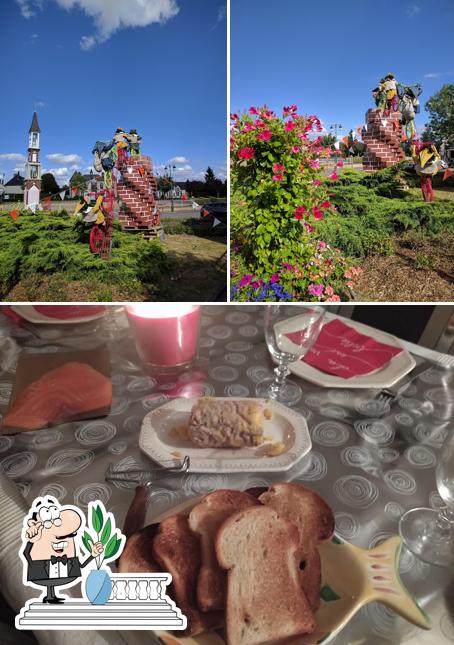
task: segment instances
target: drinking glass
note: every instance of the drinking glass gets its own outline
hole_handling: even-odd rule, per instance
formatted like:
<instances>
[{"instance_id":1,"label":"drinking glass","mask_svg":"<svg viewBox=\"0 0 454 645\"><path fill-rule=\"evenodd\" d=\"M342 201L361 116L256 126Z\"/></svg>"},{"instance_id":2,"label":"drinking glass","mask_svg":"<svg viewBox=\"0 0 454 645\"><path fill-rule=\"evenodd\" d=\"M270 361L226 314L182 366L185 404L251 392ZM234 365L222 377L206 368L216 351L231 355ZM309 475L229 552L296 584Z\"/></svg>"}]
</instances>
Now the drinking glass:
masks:
<instances>
[{"instance_id":1,"label":"drinking glass","mask_svg":"<svg viewBox=\"0 0 454 645\"><path fill-rule=\"evenodd\" d=\"M442 448L436 470L436 484L440 495L447 507L437 510L426 508L419 508L413 509L402 515L399 524L399 533L406 547L422 560L428 563L443 566L448 566L454 564L454 432L450 432Z\"/></svg>"},{"instance_id":2,"label":"drinking glass","mask_svg":"<svg viewBox=\"0 0 454 645\"><path fill-rule=\"evenodd\" d=\"M288 365L304 357L316 340L323 326L324 321L325 309L319 306L304 307L296 305L266 305L264 319L265 340L271 356L278 365L274 370L275 376L261 381L256 388L256 395L261 398L271 398L289 405L296 402L300 399L302 391L298 384L286 378L290 372ZM292 341L287 337L288 333L292 335Z\"/></svg>"}]
</instances>

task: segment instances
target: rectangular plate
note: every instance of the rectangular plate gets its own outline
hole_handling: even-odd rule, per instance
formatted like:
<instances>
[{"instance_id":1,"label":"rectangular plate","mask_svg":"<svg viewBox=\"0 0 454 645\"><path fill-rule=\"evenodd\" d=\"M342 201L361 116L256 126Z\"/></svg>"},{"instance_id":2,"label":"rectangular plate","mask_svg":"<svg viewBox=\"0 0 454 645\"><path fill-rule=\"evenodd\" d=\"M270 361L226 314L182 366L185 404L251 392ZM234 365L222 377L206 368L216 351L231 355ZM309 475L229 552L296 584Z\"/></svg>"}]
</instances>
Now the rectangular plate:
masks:
<instances>
[{"instance_id":1,"label":"rectangular plate","mask_svg":"<svg viewBox=\"0 0 454 645\"><path fill-rule=\"evenodd\" d=\"M229 473L248 472L276 472L288 470L311 450L312 445L306 421L302 415L274 401L262 399L255 399L258 403L272 412L271 419L264 419L264 436L271 440L262 446L235 449L223 448L199 448L187 440L177 437L172 430L189 422L189 414L197 399L177 398L150 412L143 420L139 443L141 449L151 458L161 464L170 460L181 459L188 454L190 458L190 472L210 473L217 472ZM267 457L264 453L265 445L281 441L286 447L286 451L275 457ZM233 397L221 397L217 400L249 400Z\"/></svg>"}]
</instances>

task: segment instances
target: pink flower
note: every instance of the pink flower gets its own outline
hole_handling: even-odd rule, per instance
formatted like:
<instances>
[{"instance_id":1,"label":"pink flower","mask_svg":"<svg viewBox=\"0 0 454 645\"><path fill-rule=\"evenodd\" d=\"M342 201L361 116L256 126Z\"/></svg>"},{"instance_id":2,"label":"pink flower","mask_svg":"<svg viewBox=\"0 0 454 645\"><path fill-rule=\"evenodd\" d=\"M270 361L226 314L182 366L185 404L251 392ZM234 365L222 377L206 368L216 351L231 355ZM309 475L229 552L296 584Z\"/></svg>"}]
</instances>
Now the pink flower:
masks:
<instances>
[{"instance_id":1,"label":"pink flower","mask_svg":"<svg viewBox=\"0 0 454 645\"><path fill-rule=\"evenodd\" d=\"M307 232L310 233L314 232L315 229L309 223L305 221L304 223L304 227Z\"/></svg>"},{"instance_id":2,"label":"pink flower","mask_svg":"<svg viewBox=\"0 0 454 645\"><path fill-rule=\"evenodd\" d=\"M260 113L258 109L254 107L252 107L249 109L249 113L252 115L259 115Z\"/></svg>"},{"instance_id":3,"label":"pink flower","mask_svg":"<svg viewBox=\"0 0 454 645\"><path fill-rule=\"evenodd\" d=\"M237 121L239 118L238 114L234 113L231 113L230 116L231 121Z\"/></svg>"},{"instance_id":4,"label":"pink flower","mask_svg":"<svg viewBox=\"0 0 454 645\"><path fill-rule=\"evenodd\" d=\"M276 174L272 176L273 181L282 181L284 179L284 175L282 174Z\"/></svg>"},{"instance_id":5,"label":"pink flower","mask_svg":"<svg viewBox=\"0 0 454 645\"><path fill-rule=\"evenodd\" d=\"M243 147L238 153L238 157L244 159L250 159L254 157L255 155L255 151L253 148L249 147Z\"/></svg>"},{"instance_id":6,"label":"pink flower","mask_svg":"<svg viewBox=\"0 0 454 645\"><path fill-rule=\"evenodd\" d=\"M288 263L284 262L282 266L286 269L289 270L293 270L295 268L294 265L292 265Z\"/></svg>"},{"instance_id":7,"label":"pink flower","mask_svg":"<svg viewBox=\"0 0 454 645\"><path fill-rule=\"evenodd\" d=\"M288 116L297 112L297 107L296 105L292 105L283 108L283 117Z\"/></svg>"},{"instance_id":8,"label":"pink flower","mask_svg":"<svg viewBox=\"0 0 454 645\"><path fill-rule=\"evenodd\" d=\"M277 283L279 280L279 275L280 274L276 273L271 276L270 283L273 284Z\"/></svg>"},{"instance_id":9,"label":"pink flower","mask_svg":"<svg viewBox=\"0 0 454 645\"><path fill-rule=\"evenodd\" d=\"M334 171L329 177L332 181L336 181L338 180L338 176L336 172Z\"/></svg>"},{"instance_id":10,"label":"pink flower","mask_svg":"<svg viewBox=\"0 0 454 645\"><path fill-rule=\"evenodd\" d=\"M268 119L273 119L275 115L276 114L272 111L268 109L264 109L261 113L262 117Z\"/></svg>"},{"instance_id":11,"label":"pink flower","mask_svg":"<svg viewBox=\"0 0 454 645\"><path fill-rule=\"evenodd\" d=\"M262 128L266 127L266 126L265 122L259 119L258 118L255 122L255 126L258 128Z\"/></svg>"},{"instance_id":12,"label":"pink flower","mask_svg":"<svg viewBox=\"0 0 454 645\"><path fill-rule=\"evenodd\" d=\"M241 287L249 285L253 278L253 276L249 274L242 277L239 282L239 286Z\"/></svg>"},{"instance_id":13,"label":"pink flower","mask_svg":"<svg viewBox=\"0 0 454 645\"><path fill-rule=\"evenodd\" d=\"M326 242L322 241L319 241L318 246L319 249L323 249L327 247L327 246Z\"/></svg>"},{"instance_id":14,"label":"pink flower","mask_svg":"<svg viewBox=\"0 0 454 645\"><path fill-rule=\"evenodd\" d=\"M348 281L350 282L347 282L347 286L349 289L353 289L354 287L354 283L352 281Z\"/></svg>"},{"instance_id":15,"label":"pink flower","mask_svg":"<svg viewBox=\"0 0 454 645\"><path fill-rule=\"evenodd\" d=\"M300 220L303 218L303 214L307 211L306 210L304 206L300 206L296 208L294 212L294 216L296 220Z\"/></svg>"},{"instance_id":16,"label":"pink flower","mask_svg":"<svg viewBox=\"0 0 454 645\"><path fill-rule=\"evenodd\" d=\"M319 186L320 186L322 182L319 180L313 180L312 183L313 185L318 187Z\"/></svg>"},{"instance_id":17,"label":"pink flower","mask_svg":"<svg viewBox=\"0 0 454 645\"><path fill-rule=\"evenodd\" d=\"M325 294L329 297L330 297L334 295L334 291L332 287L328 285L327 287L326 285Z\"/></svg>"},{"instance_id":18,"label":"pink flower","mask_svg":"<svg viewBox=\"0 0 454 645\"><path fill-rule=\"evenodd\" d=\"M287 132L289 132L295 129L296 125L294 121L288 121L285 125L284 127Z\"/></svg>"},{"instance_id":19,"label":"pink flower","mask_svg":"<svg viewBox=\"0 0 454 645\"><path fill-rule=\"evenodd\" d=\"M341 161L339 161L334 165L337 167L343 167L344 165L343 161L339 160Z\"/></svg>"},{"instance_id":20,"label":"pink flower","mask_svg":"<svg viewBox=\"0 0 454 645\"><path fill-rule=\"evenodd\" d=\"M275 173L284 172L285 170L285 166L281 164L277 163L273 165L272 168Z\"/></svg>"},{"instance_id":21,"label":"pink flower","mask_svg":"<svg viewBox=\"0 0 454 645\"><path fill-rule=\"evenodd\" d=\"M309 166L313 169L319 169L320 167L320 165L319 160L315 159L316 160L312 160L309 162Z\"/></svg>"},{"instance_id":22,"label":"pink flower","mask_svg":"<svg viewBox=\"0 0 454 645\"><path fill-rule=\"evenodd\" d=\"M322 212L319 207L315 206L312 210L313 217L318 220L320 220L324 218L324 216Z\"/></svg>"},{"instance_id":23,"label":"pink flower","mask_svg":"<svg viewBox=\"0 0 454 645\"><path fill-rule=\"evenodd\" d=\"M243 126L242 132L246 132L245 133L252 131L254 129L254 125L252 123L248 122Z\"/></svg>"},{"instance_id":24,"label":"pink flower","mask_svg":"<svg viewBox=\"0 0 454 645\"><path fill-rule=\"evenodd\" d=\"M292 153L296 154L300 152L300 147L298 146L292 146L291 151Z\"/></svg>"},{"instance_id":25,"label":"pink flower","mask_svg":"<svg viewBox=\"0 0 454 645\"><path fill-rule=\"evenodd\" d=\"M267 141L272 138L272 133L268 130L264 130L258 135L258 139L260 140Z\"/></svg>"},{"instance_id":26,"label":"pink flower","mask_svg":"<svg viewBox=\"0 0 454 645\"><path fill-rule=\"evenodd\" d=\"M329 201L327 200L325 200L320 206L325 209L330 208L331 205Z\"/></svg>"},{"instance_id":27,"label":"pink flower","mask_svg":"<svg viewBox=\"0 0 454 645\"><path fill-rule=\"evenodd\" d=\"M337 295L333 295L332 297L326 298L325 302L340 302L341 300L341 298Z\"/></svg>"},{"instance_id":28,"label":"pink flower","mask_svg":"<svg viewBox=\"0 0 454 645\"><path fill-rule=\"evenodd\" d=\"M261 279L256 281L251 282L251 285L255 290L263 286L264 284L264 283Z\"/></svg>"},{"instance_id":29,"label":"pink flower","mask_svg":"<svg viewBox=\"0 0 454 645\"><path fill-rule=\"evenodd\" d=\"M309 294L310 294L317 297L321 297L324 291L324 286L322 285L313 284L309 285L308 290Z\"/></svg>"}]
</instances>

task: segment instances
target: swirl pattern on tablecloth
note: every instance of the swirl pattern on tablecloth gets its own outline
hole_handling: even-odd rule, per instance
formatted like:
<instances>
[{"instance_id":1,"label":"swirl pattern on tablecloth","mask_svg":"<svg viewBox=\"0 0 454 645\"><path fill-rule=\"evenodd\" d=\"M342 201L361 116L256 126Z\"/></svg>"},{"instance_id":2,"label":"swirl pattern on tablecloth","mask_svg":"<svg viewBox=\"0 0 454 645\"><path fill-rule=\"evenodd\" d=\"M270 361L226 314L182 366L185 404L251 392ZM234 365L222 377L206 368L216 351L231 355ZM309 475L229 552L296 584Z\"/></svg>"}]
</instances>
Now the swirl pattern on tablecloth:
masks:
<instances>
[{"instance_id":1,"label":"swirl pattern on tablecloth","mask_svg":"<svg viewBox=\"0 0 454 645\"><path fill-rule=\"evenodd\" d=\"M354 421L354 427L359 436L366 441L381 446L385 446L391 444L395 435L395 431L389 424L382 420L378 419L367 419L363 420Z\"/></svg>"},{"instance_id":2,"label":"swirl pattern on tablecloth","mask_svg":"<svg viewBox=\"0 0 454 645\"><path fill-rule=\"evenodd\" d=\"M34 448L40 450L40 449L44 450L49 449L58 444L62 442L64 438L62 432L54 428L50 428L48 429L44 429L29 433L29 437Z\"/></svg>"},{"instance_id":3,"label":"swirl pattern on tablecloth","mask_svg":"<svg viewBox=\"0 0 454 645\"><path fill-rule=\"evenodd\" d=\"M226 349L230 352L246 352L250 351L253 347L252 343L243 340L239 340L237 341L233 341L226 344Z\"/></svg>"},{"instance_id":4,"label":"swirl pattern on tablecloth","mask_svg":"<svg viewBox=\"0 0 454 645\"><path fill-rule=\"evenodd\" d=\"M391 463L395 461L400 457L400 453L397 449L388 447L381 447L376 450L376 455L380 462L385 463Z\"/></svg>"},{"instance_id":5,"label":"swirl pattern on tablecloth","mask_svg":"<svg viewBox=\"0 0 454 645\"><path fill-rule=\"evenodd\" d=\"M358 446L350 446L344 448L341 453L341 462L345 465L351 467L355 467L364 468L371 463L372 458L370 452L366 448Z\"/></svg>"},{"instance_id":6,"label":"swirl pattern on tablecloth","mask_svg":"<svg viewBox=\"0 0 454 645\"><path fill-rule=\"evenodd\" d=\"M125 452L127 450L128 446L128 442L123 440L121 440L109 444L108 448L107 448L109 453L115 455L121 454Z\"/></svg>"},{"instance_id":7,"label":"swirl pattern on tablecloth","mask_svg":"<svg viewBox=\"0 0 454 645\"><path fill-rule=\"evenodd\" d=\"M209 374L215 381L224 382L229 382L237 380L239 377L239 371L231 366L224 365L222 366L216 366L210 370Z\"/></svg>"},{"instance_id":8,"label":"swirl pattern on tablecloth","mask_svg":"<svg viewBox=\"0 0 454 645\"><path fill-rule=\"evenodd\" d=\"M409 414L403 412L395 414L394 418L397 424L401 426L406 428L410 427L415 424L414 423L415 421L413 417Z\"/></svg>"},{"instance_id":9,"label":"swirl pattern on tablecloth","mask_svg":"<svg viewBox=\"0 0 454 645\"><path fill-rule=\"evenodd\" d=\"M117 429L115 425L105 420L100 420L98 421L92 421L77 429L75 433L75 438L80 444L90 446L97 446L108 442L116 435Z\"/></svg>"},{"instance_id":10,"label":"swirl pattern on tablecloth","mask_svg":"<svg viewBox=\"0 0 454 645\"><path fill-rule=\"evenodd\" d=\"M403 506L397 502L391 501L385 505L384 510L385 514L391 519L397 522L405 511Z\"/></svg>"},{"instance_id":11,"label":"swirl pattern on tablecloth","mask_svg":"<svg viewBox=\"0 0 454 645\"><path fill-rule=\"evenodd\" d=\"M138 393L150 391L157 385L156 379L146 376L142 377L139 376L130 378L129 382L127 385L127 390L130 392L136 392Z\"/></svg>"},{"instance_id":12,"label":"swirl pattern on tablecloth","mask_svg":"<svg viewBox=\"0 0 454 645\"><path fill-rule=\"evenodd\" d=\"M224 355L224 360L225 362L230 364L231 365L240 365L246 362L247 358L244 354L236 353L229 353Z\"/></svg>"},{"instance_id":13,"label":"swirl pattern on tablecloth","mask_svg":"<svg viewBox=\"0 0 454 645\"><path fill-rule=\"evenodd\" d=\"M37 456L33 453L29 451L21 451L8 456L0 460L0 467L7 476L13 479L20 477L33 469L37 462Z\"/></svg>"},{"instance_id":14,"label":"swirl pattern on tablecloth","mask_svg":"<svg viewBox=\"0 0 454 645\"><path fill-rule=\"evenodd\" d=\"M31 483L29 482L20 481L16 481L15 484L19 490L23 497L27 497L30 491L31 487Z\"/></svg>"},{"instance_id":15,"label":"swirl pattern on tablecloth","mask_svg":"<svg viewBox=\"0 0 454 645\"><path fill-rule=\"evenodd\" d=\"M224 340L232 336L232 329L225 325L215 325L207 329L207 334L212 338L216 340Z\"/></svg>"},{"instance_id":16,"label":"swirl pattern on tablecloth","mask_svg":"<svg viewBox=\"0 0 454 645\"><path fill-rule=\"evenodd\" d=\"M395 492L404 495L413 495L417 489L417 483L413 476L409 473L400 469L393 469L384 473L383 478L388 487Z\"/></svg>"},{"instance_id":17,"label":"swirl pattern on tablecloth","mask_svg":"<svg viewBox=\"0 0 454 645\"><path fill-rule=\"evenodd\" d=\"M0 436L0 453L5 452L11 448L14 443L15 438L7 435L3 435L5 436Z\"/></svg>"},{"instance_id":18,"label":"swirl pattern on tablecloth","mask_svg":"<svg viewBox=\"0 0 454 645\"><path fill-rule=\"evenodd\" d=\"M424 393L424 397L433 403L438 404L436 405L450 406L454 405L454 392L444 388L436 388L428 390Z\"/></svg>"},{"instance_id":19,"label":"swirl pattern on tablecloth","mask_svg":"<svg viewBox=\"0 0 454 645\"><path fill-rule=\"evenodd\" d=\"M58 483L54 482L50 482L42 487L39 493L40 497L50 496L54 497L57 501L62 502L67 495L67 489L62 485Z\"/></svg>"},{"instance_id":20,"label":"swirl pattern on tablecloth","mask_svg":"<svg viewBox=\"0 0 454 645\"><path fill-rule=\"evenodd\" d=\"M215 396L215 390L214 386L209 383L187 383L178 388L178 396L183 397L192 398L196 398L206 396Z\"/></svg>"},{"instance_id":21,"label":"swirl pattern on tablecloth","mask_svg":"<svg viewBox=\"0 0 454 645\"><path fill-rule=\"evenodd\" d=\"M187 493L199 495L201 494L205 494L211 491L228 487L228 478L226 475L216 474L187 474L183 476L182 487Z\"/></svg>"},{"instance_id":22,"label":"swirl pattern on tablecloth","mask_svg":"<svg viewBox=\"0 0 454 645\"><path fill-rule=\"evenodd\" d=\"M298 479L305 481L313 481L323 479L326 475L328 470L326 458L318 452L312 450L310 453L297 464L295 466L292 472L297 472Z\"/></svg>"},{"instance_id":23,"label":"swirl pattern on tablecloth","mask_svg":"<svg viewBox=\"0 0 454 645\"><path fill-rule=\"evenodd\" d=\"M202 348L210 348L214 346L215 345L215 341L214 338L200 338L199 343L199 347Z\"/></svg>"},{"instance_id":24,"label":"swirl pattern on tablecloth","mask_svg":"<svg viewBox=\"0 0 454 645\"><path fill-rule=\"evenodd\" d=\"M259 365L257 366L252 366L247 369L246 374L250 380L257 384L272 376L272 371L264 367Z\"/></svg>"},{"instance_id":25,"label":"swirl pattern on tablecloth","mask_svg":"<svg viewBox=\"0 0 454 645\"><path fill-rule=\"evenodd\" d=\"M248 388L241 384L232 384L225 387L224 391L224 395L228 397L248 397L250 392Z\"/></svg>"},{"instance_id":26,"label":"swirl pattern on tablecloth","mask_svg":"<svg viewBox=\"0 0 454 645\"><path fill-rule=\"evenodd\" d=\"M351 392L347 390L337 389L335 390L331 390L327 392L327 398L332 402L339 405L345 404L351 400L352 396Z\"/></svg>"},{"instance_id":27,"label":"swirl pattern on tablecloth","mask_svg":"<svg viewBox=\"0 0 454 645\"><path fill-rule=\"evenodd\" d=\"M249 314L243 312L235 311L230 313L225 316L225 321L232 324L243 324L249 322L249 321L251 317Z\"/></svg>"},{"instance_id":28,"label":"swirl pattern on tablecloth","mask_svg":"<svg viewBox=\"0 0 454 645\"><path fill-rule=\"evenodd\" d=\"M122 414L128 409L130 405L130 401L126 398L114 395L112 399L111 407L110 412L110 416L114 416Z\"/></svg>"},{"instance_id":29,"label":"swirl pattern on tablecloth","mask_svg":"<svg viewBox=\"0 0 454 645\"><path fill-rule=\"evenodd\" d=\"M56 452L51 455L47 461L46 465L46 469L51 471L52 475L58 474L65 477L77 474L89 466L93 461L95 454L92 450L85 450L73 448L68 448Z\"/></svg>"},{"instance_id":30,"label":"swirl pattern on tablecloth","mask_svg":"<svg viewBox=\"0 0 454 645\"><path fill-rule=\"evenodd\" d=\"M435 510L440 510L447 507L445 502L440 495L438 491L432 491L429 496L429 503L431 507Z\"/></svg>"},{"instance_id":31,"label":"swirl pattern on tablecloth","mask_svg":"<svg viewBox=\"0 0 454 645\"><path fill-rule=\"evenodd\" d=\"M8 404L9 401L11 396L12 388L12 384L10 383L0 383L0 405L4 405Z\"/></svg>"},{"instance_id":32,"label":"swirl pattern on tablecloth","mask_svg":"<svg viewBox=\"0 0 454 645\"><path fill-rule=\"evenodd\" d=\"M338 478L334 483L333 490L337 498L346 505L355 508L367 508L375 502L379 495L379 491L376 485L371 481L360 475L349 475Z\"/></svg>"},{"instance_id":33,"label":"swirl pattern on tablecloth","mask_svg":"<svg viewBox=\"0 0 454 645\"><path fill-rule=\"evenodd\" d=\"M441 448L448 434L448 424L437 425L430 423L421 422L416 425L412 432L418 442L428 445L434 448Z\"/></svg>"},{"instance_id":34,"label":"swirl pattern on tablecloth","mask_svg":"<svg viewBox=\"0 0 454 645\"><path fill-rule=\"evenodd\" d=\"M110 498L112 493L111 487L104 483L94 482L81 485L74 492L74 504L84 510L87 510L89 502L100 500L102 502L106 505Z\"/></svg>"},{"instance_id":35,"label":"swirl pattern on tablecloth","mask_svg":"<svg viewBox=\"0 0 454 645\"><path fill-rule=\"evenodd\" d=\"M344 408L340 406L332 405L322 405L320 409L320 413L324 416L330 418L339 419L343 419L348 417L348 411Z\"/></svg>"},{"instance_id":36,"label":"swirl pattern on tablecloth","mask_svg":"<svg viewBox=\"0 0 454 645\"><path fill-rule=\"evenodd\" d=\"M143 418L142 416L135 415L131 415L124 420L123 424L123 428L126 432L131 433L139 433L141 429Z\"/></svg>"},{"instance_id":37,"label":"swirl pattern on tablecloth","mask_svg":"<svg viewBox=\"0 0 454 645\"><path fill-rule=\"evenodd\" d=\"M111 482L116 488L123 489L134 489L138 485L143 483L143 476L140 474L126 472L126 474L117 474L115 480ZM110 465L110 470L114 473L118 473L118 471L125 471L142 468L143 470L144 466L132 456L127 456L116 463ZM127 479L131 481L124 481Z\"/></svg>"},{"instance_id":38,"label":"swirl pattern on tablecloth","mask_svg":"<svg viewBox=\"0 0 454 645\"><path fill-rule=\"evenodd\" d=\"M390 412L390 406L389 402L376 399L370 399L358 402L355 408L360 414L369 417L378 417Z\"/></svg>"},{"instance_id":39,"label":"swirl pattern on tablecloth","mask_svg":"<svg viewBox=\"0 0 454 645\"><path fill-rule=\"evenodd\" d=\"M304 403L308 406L312 408L320 408L325 404L325 400L321 396L315 395L310 395L304 398Z\"/></svg>"},{"instance_id":40,"label":"swirl pattern on tablecloth","mask_svg":"<svg viewBox=\"0 0 454 645\"><path fill-rule=\"evenodd\" d=\"M142 401L142 406L147 412L156 408L162 405L171 399L168 395L160 393L154 393L156 394L151 394L145 397Z\"/></svg>"},{"instance_id":41,"label":"swirl pattern on tablecloth","mask_svg":"<svg viewBox=\"0 0 454 645\"><path fill-rule=\"evenodd\" d=\"M449 376L446 371L443 371L435 367L432 367L427 370L418 376L419 380L427 384L434 385L441 385L449 380Z\"/></svg>"},{"instance_id":42,"label":"swirl pattern on tablecloth","mask_svg":"<svg viewBox=\"0 0 454 645\"><path fill-rule=\"evenodd\" d=\"M408 410L413 414L420 416L430 414L433 410L434 407L432 403L428 401L421 401L415 398L408 398L402 397L398 399L398 403L401 408Z\"/></svg>"},{"instance_id":43,"label":"swirl pattern on tablecloth","mask_svg":"<svg viewBox=\"0 0 454 645\"><path fill-rule=\"evenodd\" d=\"M348 541L355 537L359 531L359 524L356 518L352 514L344 512L335 512L335 529L336 533L340 535L344 539Z\"/></svg>"},{"instance_id":44,"label":"swirl pattern on tablecloth","mask_svg":"<svg viewBox=\"0 0 454 645\"><path fill-rule=\"evenodd\" d=\"M248 338L256 336L259 332L259 328L253 325L245 325L240 327L239 326L238 333L243 337L244 337Z\"/></svg>"},{"instance_id":45,"label":"swirl pattern on tablecloth","mask_svg":"<svg viewBox=\"0 0 454 645\"><path fill-rule=\"evenodd\" d=\"M404 455L407 460L413 467L425 469L426 468L435 468L437 460L435 453L429 448L420 445L418 446L412 446L405 450Z\"/></svg>"},{"instance_id":46,"label":"swirl pattern on tablecloth","mask_svg":"<svg viewBox=\"0 0 454 645\"><path fill-rule=\"evenodd\" d=\"M348 441L350 434L349 428L344 424L334 421L325 421L316 425L312 428L311 435L313 441L321 445L329 447L337 447L343 445Z\"/></svg>"}]
</instances>

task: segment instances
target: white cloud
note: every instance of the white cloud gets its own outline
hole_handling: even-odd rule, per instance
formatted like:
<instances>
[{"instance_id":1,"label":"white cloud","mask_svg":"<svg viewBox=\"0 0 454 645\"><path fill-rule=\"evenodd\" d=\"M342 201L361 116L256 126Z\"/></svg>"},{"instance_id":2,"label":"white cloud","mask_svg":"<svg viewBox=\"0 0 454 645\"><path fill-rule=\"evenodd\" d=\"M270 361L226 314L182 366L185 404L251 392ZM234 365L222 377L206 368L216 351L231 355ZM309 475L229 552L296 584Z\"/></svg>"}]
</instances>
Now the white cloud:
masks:
<instances>
[{"instance_id":1,"label":"white cloud","mask_svg":"<svg viewBox=\"0 0 454 645\"><path fill-rule=\"evenodd\" d=\"M187 163L188 161L188 159L186 157L182 156L175 156L169 160L169 163L176 163L174 164L181 163Z\"/></svg>"},{"instance_id":2,"label":"white cloud","mask_svg":"<svg viewBox=\"0 0 454 645\"><path fill-rule=\"evenodd\" d=\"M12 161L17 163L20 162L25 162L27 158L23 155L19 153L2 153L4 154L0 154L0 159L3 159L8 161Z\"/></svg>"},{"instance_id":3,"label":"white cloud","mask_svg":"<svg viewBox=\"0 0 454 645\"><path fill-rule=\"evenodd\" d=\"M46 154L46 158L55 163L64 165L65 164L76 164L81 163L82 159L78 154L73 154L51 153L53 154Z\"/></svg>"},{"instance_id":4,"label":"white cloud","mask_svg":"<svg viewBox=\"0 0 454 645\"><path fill-rule=\"evenodd\" d=\"M40 101L35 101L34 104L35 109L38 108L45 107L46 104L44 102Z\"/></svg>"},{"instance_id":5,"label":"white cloud","mask_svg":"<svg viewBox=\"0 0 454 645\"><path fill-rule=\"evenodd\" d=\"M427 79L434 78L440 78L444 74L440 72L434 73L436 72L431 72L433 73L428 73L424 75L424 78L429 78Z\"/></svg>"},{"instance_id":6,"label":"white cloud","mask_svg":"<svg viewBox=\"0 0 454 645\"><path fill-rule=\"evenodd\" d=\"M18 5L20 10L23 17L28 19L29 18L35 15L35 11L31 8L32 2L32 0L16 0L16 4Z\"/></svg>"},{"instance_id":7,"label":"white cloud","mask_svg":"<svg viewBox=\"0 0 454 645\"><path fill-rule=\"evenodd\" d=\"M25 164L16 165L13 171L13 174L18 173L23 174L25 171Z\"/></svg>"},{"instance_id":8,"label":"white cloud","mask_svg":"<svg viewBox=\"0 0 454 645\"><path fill-rule=\"evenodd\" d=\"M417 4L411 4L407 9L407 15L411 18L415 17L417 15L421 12L421 7Z\"/></svg>"},{"instance_id":9,"label":"white cloud","mask_svg":"<svg viewBox=\"0 0 454 645\"><path fill-rule=\"evenodd\" d=\"M80 41L80 48L86 51L90 49L95 46L96 42L96 40L94 36L83 36Z\"/></svg>"},{"instance_id":10,"label":"white cloud","mask_svg":"<svg viewBox=\"0 0 454 645\"><path fill-rule=\"evenodd\" d=\"M223 5L218 8L217 18L215 23L211 29L212 30L213 30L226 18L227 12L227 5Z\"/></svg>"}]
</instances>

